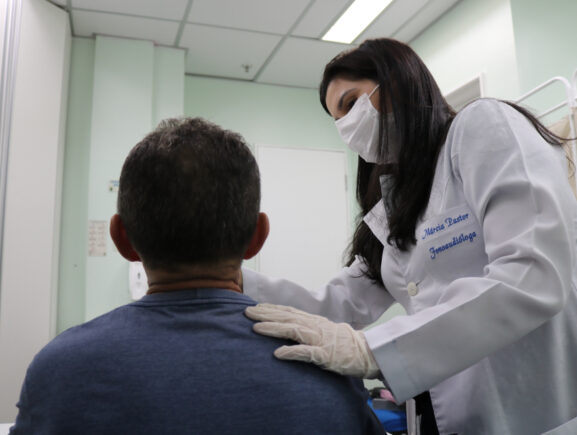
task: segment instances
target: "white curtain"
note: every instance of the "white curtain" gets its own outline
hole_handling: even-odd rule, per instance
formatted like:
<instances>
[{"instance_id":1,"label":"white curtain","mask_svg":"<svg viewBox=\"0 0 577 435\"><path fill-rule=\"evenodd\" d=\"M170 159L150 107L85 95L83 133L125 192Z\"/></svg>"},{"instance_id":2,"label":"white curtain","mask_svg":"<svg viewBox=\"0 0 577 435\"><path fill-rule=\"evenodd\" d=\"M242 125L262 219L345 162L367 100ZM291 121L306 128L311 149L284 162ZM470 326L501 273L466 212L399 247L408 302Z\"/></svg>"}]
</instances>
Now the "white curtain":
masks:
<instances>
[{"instance_id":1,"label":"white curtain","mask_svg":"<svg viewBox=\"0 0 577 435\"><path fill-rule=\"evenodd\" d=\"M20 21L21 0L0 0L0 89L0 275L1 277L5 207L8 155L14 86Z\"/></svg>"}]
</instances>

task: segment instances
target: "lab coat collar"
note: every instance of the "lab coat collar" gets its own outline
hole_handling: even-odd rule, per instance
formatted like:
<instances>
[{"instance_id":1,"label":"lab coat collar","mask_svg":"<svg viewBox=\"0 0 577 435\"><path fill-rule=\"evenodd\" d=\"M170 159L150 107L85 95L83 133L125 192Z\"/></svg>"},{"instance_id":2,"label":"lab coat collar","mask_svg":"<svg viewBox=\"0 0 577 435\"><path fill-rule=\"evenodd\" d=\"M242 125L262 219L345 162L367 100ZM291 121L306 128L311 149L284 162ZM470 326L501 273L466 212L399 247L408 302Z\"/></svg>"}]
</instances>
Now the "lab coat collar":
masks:
<instances>
[{"instance_id":1,"label":"lab coat collar","mask_svg":"<svg viewBox=\"0 0 577 435\"><path fill-rule=\"evenodd\" d=\"M387 242L387 230L388 226L385 207L383 201L381 200L364 216L363 220L367 225L371 231L384 246Z\"/></svg>"},{"instance_id":2,"label":"lab coat collar","mask_svg":"<svg viewBox=\"0 0 577 435\"><path fill-rule=\"evenodd\" d=\"M363 219L372 232L384 246L387 242L388 221L387 218L387 208L389 205L385 203L389 197L388 193L391 187L393 179L392 175L384 174L379 177L381 187L382 199L365 215Z\"/></svg>"}]
</instances>

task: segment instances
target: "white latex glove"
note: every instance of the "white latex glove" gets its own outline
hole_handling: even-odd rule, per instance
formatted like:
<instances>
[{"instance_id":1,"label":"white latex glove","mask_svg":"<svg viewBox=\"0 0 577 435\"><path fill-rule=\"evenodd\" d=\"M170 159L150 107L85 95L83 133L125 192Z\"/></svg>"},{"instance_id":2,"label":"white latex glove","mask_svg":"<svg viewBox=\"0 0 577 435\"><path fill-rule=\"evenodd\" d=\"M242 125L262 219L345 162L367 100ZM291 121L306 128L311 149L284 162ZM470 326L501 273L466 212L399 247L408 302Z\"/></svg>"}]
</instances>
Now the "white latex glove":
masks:
<instances>
[{"instance_id":1,"label":"white latex glove","mask_svg":"<svg viewBox=\"0 0 577 435\"><path fill-rule=\"evenodd\" d=\"M341 374L370 379L375 378L380 374L380 370L369 347L364 335L361 331L356 331L346 323L335 323L323 317L307 313L291 307L263 303L246 309L245 313L250 319L260 321L253 326L254 331L260 334L280 338L290 339L302 343L298 345L283 346L275 350L274 355L280 359L312 362L328 370Z\"/></svg>"}]
</instances>

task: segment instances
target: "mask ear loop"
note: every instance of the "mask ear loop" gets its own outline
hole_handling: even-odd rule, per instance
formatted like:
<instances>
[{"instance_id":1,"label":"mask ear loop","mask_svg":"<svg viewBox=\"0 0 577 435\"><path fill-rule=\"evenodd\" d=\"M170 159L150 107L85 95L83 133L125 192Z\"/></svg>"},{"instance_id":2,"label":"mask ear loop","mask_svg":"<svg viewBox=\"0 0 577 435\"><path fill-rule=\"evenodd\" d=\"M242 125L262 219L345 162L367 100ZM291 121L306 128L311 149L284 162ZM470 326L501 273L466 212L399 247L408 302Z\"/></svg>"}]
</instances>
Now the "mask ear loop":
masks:
<instances>
[{"instance_id":1,"label":"mask ear loop","mask_svg":"<svg viewBox=\"0 0 577 435\"><path fill-rule=\"evenodd\" d=\"M380 84L377 84L376 86L371 92L368 96L370 98L380 86Z\"/></svg>"}]
</instances>

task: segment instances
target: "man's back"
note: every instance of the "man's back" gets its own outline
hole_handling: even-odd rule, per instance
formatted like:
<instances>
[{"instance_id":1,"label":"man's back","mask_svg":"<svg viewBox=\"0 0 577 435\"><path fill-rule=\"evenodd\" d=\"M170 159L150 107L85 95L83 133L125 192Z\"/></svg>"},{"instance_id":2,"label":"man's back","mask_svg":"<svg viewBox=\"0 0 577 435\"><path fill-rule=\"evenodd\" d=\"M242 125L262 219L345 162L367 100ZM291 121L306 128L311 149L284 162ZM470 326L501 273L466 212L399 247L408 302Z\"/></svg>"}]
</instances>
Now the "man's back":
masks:
<instances>
[{"instance_id":1,"label":"man's back","mask_svg":"<svg viewBox=\"0 0 577 435\"><path fill-rule=\"evenodd\" d=\"M359 434L384 433L365 403L366 399L360 381L338 376L308 364L275 360L273 352L282 341L256 335L252 330L252 322L243 315L244 309L254 303L249 297L228 290L212 289L196 289L148 295L142 300L115 310L92 321L64 332L39 353L29 369L19 405L20 411L13 433L72 434L284 434Z\"/></svg>"}]
</instances>

